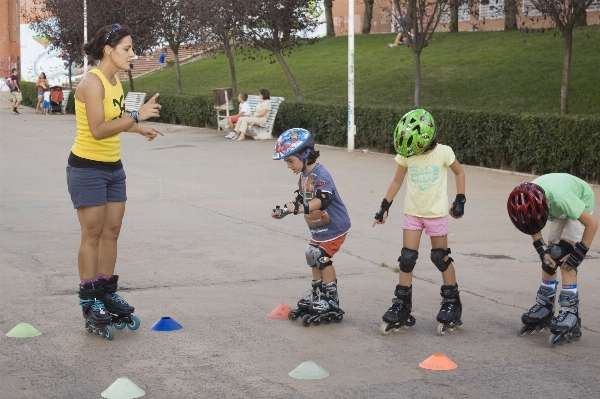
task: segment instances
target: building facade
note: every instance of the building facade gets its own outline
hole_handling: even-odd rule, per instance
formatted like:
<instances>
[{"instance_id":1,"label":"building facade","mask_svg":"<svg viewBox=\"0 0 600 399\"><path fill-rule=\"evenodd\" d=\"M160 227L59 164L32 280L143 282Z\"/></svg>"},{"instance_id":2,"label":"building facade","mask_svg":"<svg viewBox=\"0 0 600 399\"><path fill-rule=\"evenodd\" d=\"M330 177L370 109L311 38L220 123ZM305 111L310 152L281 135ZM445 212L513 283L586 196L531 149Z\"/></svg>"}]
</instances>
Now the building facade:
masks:
<instances>
[{"instance_id":1,"label":"building facade","mask_svg":"<svg viewBox=\"0 0 600 399\"><path fill-rule=\"evenodd\" d=\"M20 20L19 13L20 7L19 0L0 0L0 77L4 78L9 77L13 68L20 70L21 51L20 48Z\"/></svg>"}]
</instances>

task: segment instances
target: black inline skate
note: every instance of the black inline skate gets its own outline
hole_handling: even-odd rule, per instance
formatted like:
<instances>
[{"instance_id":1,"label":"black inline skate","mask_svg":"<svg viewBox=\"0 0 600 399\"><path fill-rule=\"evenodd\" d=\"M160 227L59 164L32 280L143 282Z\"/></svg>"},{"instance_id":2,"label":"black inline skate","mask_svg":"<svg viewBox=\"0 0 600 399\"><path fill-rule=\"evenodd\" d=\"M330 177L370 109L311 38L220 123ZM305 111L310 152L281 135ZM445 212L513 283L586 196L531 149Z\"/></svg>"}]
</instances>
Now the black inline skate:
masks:
<instances>
[{"instance_id":1,"label":"black inline skate","mask_svg":"<svg viewBox=\"0 0 600 399\"><path fill-rule=\"evenodd\" d=\"M455 328L459 330L462 328L462 323L461 319L462 311L462 305L459 294L458 286L457 284L453 286L442 285L440 293L443 299L441 304L441 308L436 318L438 322L437 330L437 334L441 336L448 332L452 332Z\"/></svg>"},{"instance_id":2,"label":"black inline skate","mask_svg":"<svg viewBox=\"0 0 600 399\"><path fill-rule=\"evenodd\" d=\"M106 309L112 316L112 324L116 329L121 330L127 326L130 330L135 330L139 328L140 322L138 318L132 315L135 309L135 308L127 303L121 296L116 293L118 286L118 275L114 275L108 280L100 280L98 283L103 292L100 298L104 304Z\"/></svg>"},{"instance_id":3,"label":"black inline skate","mask_svg":"<svg viewBox=\"0 0 600 399\"><path fill-rule=\"evenodd\" d=\"M537 294L536 302L531 309L523 314L521 318L523 323L517 332L521 337L527 333L532 334L534 331L538 333L549 328L554 317L555 308L556 288L550 288L544 285L541 285Z\"/></svg>"},{"instance_id":4,"label":"black inline skate","mask_svg":"<svg viewBox=\"0 0 600 399\"><path fill-rule=\"evenodd\" d=\"M549 344L553 347L578 340L582 337L581 326L581 319L579 309L579 302L578 293L573 294L572 292L566 291L561 291L559 298L560 307L558 316L553 320L550 326L551 335L549 339Z\"/></svg>"},{"instance_id":5,"label":"black inline skate","mask_svg":"<svg viewBox=\"0 0 600 399\"><path fill-rule=\"evenodd\" d=\"M318 325L323 321L326 323L333 321L337 323L341 322L345 312L339 308L339 298L337 292L337 280L322 286L318 293L318 297L313 302L310 307L310 313L306 314L302 317L302 325L308 328L311 324Z\"/></svg>"},{"instance_id":6,"label":"black inline skate","mask_svg":"<svg viewBox=\"0 0 600 399\"><path fill-rule=\"evenodd\" d=\"M313 302L317 300L322 286L322 278L317 280L312 280L312 288L304 293L303 298L300 299L297 304L297 309L291 310L288 316L288 320L296 320L310 313L310 308Z\"/></svg>"},{"instance_id":7,"label":"black inline skate","mask_svg":"<svg viewBox=\"0 0 600 399\"><path fill-rule=\"evenodd\" d=\"M109 340L112 340L114 336L114 332L110 324L112 319L111 315L106 309L100 298L102 294L102 287L100 287L98 283L88 283L83 286L80 285L79 290L80 305L82 306L82 311L85 321L85 327L88 332L98 335Z\"/></svg>"},{"instance_id":8,"label":"black inline skate","mask_svg":"<svg viewBox=\"0 0 600 399\"><path fill-rule=\"evenodd\" d=\"M417 320L411 315L412 305L412 286L408 287L400 285L397 285L395 291L396 298L392 300L393 304L383 316L382 318L384 322L380 328L380 332L383 336L389 334L389 331L397 332L401 329L408 329L408 327L414 326Z\"/></svg>"}]
</instances>

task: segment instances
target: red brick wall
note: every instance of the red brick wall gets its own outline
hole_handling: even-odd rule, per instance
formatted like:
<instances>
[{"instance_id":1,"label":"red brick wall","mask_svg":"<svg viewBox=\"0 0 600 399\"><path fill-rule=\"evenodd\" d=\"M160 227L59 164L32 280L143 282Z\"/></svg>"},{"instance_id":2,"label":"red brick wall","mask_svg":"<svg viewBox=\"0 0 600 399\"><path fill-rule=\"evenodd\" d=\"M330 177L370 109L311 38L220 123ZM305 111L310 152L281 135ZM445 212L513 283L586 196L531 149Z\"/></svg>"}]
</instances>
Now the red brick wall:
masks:
<instances>
[{"instance_id":1,"label":"red brick wall","mask_svg":"<svg viewBox=\"0 0 600 399\"><path fill-rule=\"evenodd\" d=\"M20 60L20 35L19 0L0 0L0 77L8 77L12 68L20 68L19 62Z\"/></svg>"}]
</instances>

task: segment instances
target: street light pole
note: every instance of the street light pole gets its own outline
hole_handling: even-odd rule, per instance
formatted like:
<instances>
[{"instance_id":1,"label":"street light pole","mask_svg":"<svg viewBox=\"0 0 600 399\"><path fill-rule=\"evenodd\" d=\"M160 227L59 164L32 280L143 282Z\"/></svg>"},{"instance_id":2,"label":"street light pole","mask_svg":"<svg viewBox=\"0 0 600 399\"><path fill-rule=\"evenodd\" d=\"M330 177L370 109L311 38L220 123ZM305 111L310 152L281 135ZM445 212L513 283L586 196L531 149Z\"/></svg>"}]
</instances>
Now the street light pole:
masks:
<instances>
[{"instance_id":1,"label":"street light pole","mask_svg":"<svg viewBox=\"0 0 600 399\"><path fill-rule=\"evenodd\" d=\"M87 0L83 0L83 5L84 13L83 11L84 23L84 44L87 43L88 39L87 34ZM84 69L83 74L85 74L87 70L88 66L88 59L87 55L84 55Z\"/></svg>"},{"instance_id":2,"label":"street light pole","mask_svg":"<svg viewBox=\"0 0 600 399\"><path fill-rule=\"evenodd\" d=\"M354 141L356 131L354 110L355 106L354 91L354 0L349 0L348 3L348 117L347 124L348 130L347 134L348 148L347 147L348 152L353 152L355 144Z\"/></svg>"}]
</instances>

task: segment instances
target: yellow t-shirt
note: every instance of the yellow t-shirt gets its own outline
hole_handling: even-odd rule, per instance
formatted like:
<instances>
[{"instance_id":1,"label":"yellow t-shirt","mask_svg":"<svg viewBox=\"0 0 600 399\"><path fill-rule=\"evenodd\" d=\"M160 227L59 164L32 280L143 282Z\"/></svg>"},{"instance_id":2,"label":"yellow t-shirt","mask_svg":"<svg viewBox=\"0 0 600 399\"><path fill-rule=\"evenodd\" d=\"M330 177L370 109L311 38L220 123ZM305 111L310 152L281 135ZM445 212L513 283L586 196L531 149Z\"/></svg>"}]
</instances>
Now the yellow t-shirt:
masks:
<instances>
[{"instance_id":1,"label":"yellow t-shirt","mask_svg":"<svg viewBox=\"0 0 600 399\"><path fill-rule=\"evenodd\" d=\"M97 141L92 135L89 126L86 112L85 103L79 101L75 98L75 105L77 128L77 134L74 145L71 150L73 154L79 157L91 160L105 162L115 162L120 160L120 133ZM87 73L93 73L99 77L104 87L105 95L103 102L104 110L104 121L117 119L123 116L125 109L123 87L115 74L116 86L111 85L99 69L95 68Z\"/></svg>"},{"instance_id":2,"label":"yellow t-shirt","mask_svg":"<svg viewBox=\"0 0 600 399\"><path fill-rule=\"evenodd\" d=\"M397 163L407 168L406 187L407 185L404 207L404 213L410 215L419 217L432 218L447 216L449 208L447 193L447 168L455 161L455 155L451 147L441 144L437 144L436 148L428 154L405 157L401 155L397 155L395 159Z\"/></svg>"}]
</instances>

